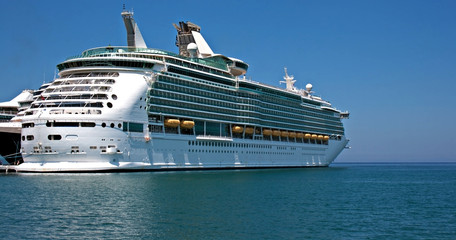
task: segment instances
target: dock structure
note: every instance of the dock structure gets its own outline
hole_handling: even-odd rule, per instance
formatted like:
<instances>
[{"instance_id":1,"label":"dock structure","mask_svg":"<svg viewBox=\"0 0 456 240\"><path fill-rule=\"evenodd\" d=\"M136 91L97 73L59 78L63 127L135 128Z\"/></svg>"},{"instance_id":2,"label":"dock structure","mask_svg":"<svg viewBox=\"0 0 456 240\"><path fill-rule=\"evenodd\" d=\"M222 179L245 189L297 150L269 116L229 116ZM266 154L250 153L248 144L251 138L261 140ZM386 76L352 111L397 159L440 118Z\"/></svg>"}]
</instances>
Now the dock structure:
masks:
<instances>
[{"instance_id":1,"label":"dock structure","mask_svg":"<svg viewBox=\"0 0 456 240\"><path fill-rule=\"evenodd\" d=\"M16 166L18 165L10 164L1 154L0 156L0 172L7 172L5 173L12 172L16 172Z\"/></svg>"},{"instance_id":2,"label":"dock structure","mask_svg":"<svg viewBox=\"0 0 456 240\"><path fill-rule=\"evenodd\" d=\"M6 172L4 173L12 172L16 172L16 166L18 165L0 165L0 172Z\"/></svg>"}]
</instances>

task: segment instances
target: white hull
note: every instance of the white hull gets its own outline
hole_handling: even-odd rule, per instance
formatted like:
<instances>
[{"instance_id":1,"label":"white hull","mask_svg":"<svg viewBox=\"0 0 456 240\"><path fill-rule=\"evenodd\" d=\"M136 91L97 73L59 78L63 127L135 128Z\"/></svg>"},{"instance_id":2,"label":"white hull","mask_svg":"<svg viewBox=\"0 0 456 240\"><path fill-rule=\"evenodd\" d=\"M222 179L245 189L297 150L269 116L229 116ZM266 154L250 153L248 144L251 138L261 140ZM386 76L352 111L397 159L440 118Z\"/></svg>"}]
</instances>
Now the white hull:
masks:
<instances>
[{"instance_id":1,"label":"white hull","mask_svg":"<svg viewBox=\"0 0 456 240\"><path fill-rule=\"evenodd\" d=\"M151 170L213 169L236 168L304 167L325 167L332 163L345 146L348 140L330 140L328 145L303 143L284 142L264 140L254 140L200 137L171 134L156 134L150 135L150 140L146 141L142 133L131 133L127 134L121 131L113 129L104 129L100 128L95 131L86 131L87 138L82 137L70 144L70 140L62 141L58 144L53 143L52 149L47 152L28 153L24 151L23 156L25 163L17 166L16 170L22 172L73 172ZM96 149L89 149L95 142L106 145L115 144L115 148L102 152L98 145ZM79 146L80 152L71 151L69 146ZM85 132L79 132L79 136L83 136ZM41 146L49 144L45 140ZM102 136L111 136L108 139Z\"/></svg>"}]
</instances>

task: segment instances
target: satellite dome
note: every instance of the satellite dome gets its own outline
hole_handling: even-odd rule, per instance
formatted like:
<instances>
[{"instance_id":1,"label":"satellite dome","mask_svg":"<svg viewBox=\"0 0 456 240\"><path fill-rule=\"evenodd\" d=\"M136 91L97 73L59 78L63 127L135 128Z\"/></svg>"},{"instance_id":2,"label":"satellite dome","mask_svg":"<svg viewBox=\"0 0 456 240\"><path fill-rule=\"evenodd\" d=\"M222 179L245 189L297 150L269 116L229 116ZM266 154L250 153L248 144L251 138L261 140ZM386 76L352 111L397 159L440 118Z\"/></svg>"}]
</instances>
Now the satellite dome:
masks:
<instances>
[{"instance_id":1,"label":"satellite dome","mask_svg":"<svg viewBox=\"0 0 456 240\"><path fill-rule=\"evenodd\" d=\"M187 51L189 52L190 56L190 57L195 58L197 54L198 47L197 44L193 43L189 43L187 46Z\"/></svg>"},{"instance_id":2,"label":"satellite dome","mask_svg":"<svg viewBox=\"0 0 456 240\"><path fill-rule=\"evenodd\" d=\"M313 86L312 87L312 83L311 85L310 83L306 85L306 89L307 91L311 91Z\"/></svg>"}]
</instances>

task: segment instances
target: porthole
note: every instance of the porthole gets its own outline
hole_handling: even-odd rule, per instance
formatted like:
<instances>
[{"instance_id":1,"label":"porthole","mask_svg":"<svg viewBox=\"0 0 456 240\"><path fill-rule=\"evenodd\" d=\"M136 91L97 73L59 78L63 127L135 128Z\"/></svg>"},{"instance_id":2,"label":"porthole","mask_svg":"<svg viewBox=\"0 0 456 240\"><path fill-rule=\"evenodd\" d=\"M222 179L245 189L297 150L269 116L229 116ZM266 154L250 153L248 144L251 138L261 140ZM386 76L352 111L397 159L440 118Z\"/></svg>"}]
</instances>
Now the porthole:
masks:
<instances>
[{"instance_id":1,"label":"porthole","mask_svg":"<svg viewBox=\"0 0 456 240\"><path fill-rule=\"evenodd\" d=\"M103 122L101 125L104 129L106 127L106 123Z\"/></svg>"},{"instance_id":2,"label":"porthole","mask_svg":"<svg viewBox=\"0 0 456 240\"><path fill-rule=\"evenodd\" d=\"M122 126L122 124L120 122L118 125L118 128L121 128Z\"/></svg>"},{"instance_id":3,"label":"porthole","mask_svg":"<svg viewBox=\"0 0 456 240\"><path fill-rule=\"evenodd\" d=\"M22 138L22 141L25 141L25 136L22 136L21 140Z\"/></svg>"},{"instance_id":4,"label":"porthole","mask_svg":"<svg viewBox=\"0 0 456 240\"><path fill-rule=\"evenodd\" d=\"M113 94L112 97L113 100L117 100L117 95Z\"/></svg>"},{"instance_id":5,"label":"porthole","mask_svg":"<svg viewBox=\"0 0 456 240\"><path fill-rule=\"evenodd\" d=\"M109 108L112 108L113 106L111 102L108 102L107 105Z\"/></svg>"},{"instance_id":6,"label":"porthole","mask_svg":"<svg viewBox=\"0 0 456 240\"><path fill-rule=\"evenodd\" d=\"M114 122L113 124L112 122L110 125L111 128L114 128L115 126Z\"/></svg>"}]
</instances>

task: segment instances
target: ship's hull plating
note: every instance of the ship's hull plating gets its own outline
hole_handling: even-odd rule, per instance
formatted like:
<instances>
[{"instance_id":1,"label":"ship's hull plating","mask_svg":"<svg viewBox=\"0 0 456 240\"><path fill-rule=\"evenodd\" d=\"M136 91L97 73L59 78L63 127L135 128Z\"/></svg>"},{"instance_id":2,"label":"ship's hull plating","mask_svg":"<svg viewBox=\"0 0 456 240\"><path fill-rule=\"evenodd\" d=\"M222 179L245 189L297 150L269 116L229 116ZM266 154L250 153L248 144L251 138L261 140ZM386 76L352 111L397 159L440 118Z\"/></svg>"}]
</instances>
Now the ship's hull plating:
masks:
<instances>
[{"instance_id":1,"label":"ship's hull plating","mask_svg":"<svg viewBox=\"0 0 456 240\"><path fill-rule=\"evenodd\" d=\"M21 172L85 172L108 171L137 171L209 169L258 168L309 167L324 167L330 165L347 144L347 139L335 140L330 140L327 145L260 140L217 138L198 136L199 137L174 134L151 134L148 139L141 133L125 133L119 129L99 128L101 129L81 130L80 128L78 139L71 138L63 139L57 143L41 139L38 143L26 145L23 151L24 162L15 169ZM37 126L34 130L35 134L48 134L46 128ZM30 151L35 144L40 150L34 152ZM70 146L78 146L77 151ZM61 129L62 133L69 130ZM52 148L45 147L52 144ZM23 134L27 134L27 128Z\"/></svg>"}]
</instances>

